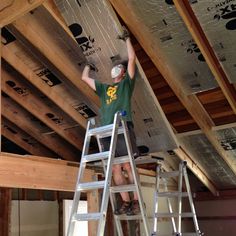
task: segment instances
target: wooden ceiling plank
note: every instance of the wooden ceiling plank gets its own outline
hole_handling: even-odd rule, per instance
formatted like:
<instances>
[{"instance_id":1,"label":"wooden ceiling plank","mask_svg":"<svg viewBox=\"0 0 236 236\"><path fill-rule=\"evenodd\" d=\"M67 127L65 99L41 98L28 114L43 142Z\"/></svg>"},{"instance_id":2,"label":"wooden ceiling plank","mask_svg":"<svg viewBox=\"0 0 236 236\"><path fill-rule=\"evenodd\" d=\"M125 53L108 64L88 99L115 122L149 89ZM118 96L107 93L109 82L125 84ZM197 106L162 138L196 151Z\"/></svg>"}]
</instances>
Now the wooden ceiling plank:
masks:
<instances>
[{"instance_id":1,"label":"wooden ceiling plank","mask_svg":"<svg viewBox=\"0 0 236 236\"><path fill-rule=\"evenodd\" d=\"M28 118L26 116L25 112L23 112L18 108L12 105L9 99L2 97L2 116L4 117L19 127L20 127L28 134L37 140L42 144L57 154L61 157L67 160L75 161L79 161L79 156L72 150L71 149L72 146L70 146L61 139L55 138L57 137L52 137L49 135L40 133L40 131L36 128L34 123Z\"/></svg>"},{"instance_id":2,"label":"wooden ceiling plank","mask_svg":"<svg viewBox=\"0 0 236 236\"><path fill-rule=\"evenodd\" d=\"M80 150L82 150L83 146L83 141L81 136L72 132L74 130L68 129L64 129L60 124L56 124L53 120L46 116L47 113L55 114L56 117L56 113L41 101L40 102L39 98L32 93L29 88L25 87L22 83L19 82L10 74L3 68L2 69L1 89L16 102L19 104L36 117L43 122L49 127L66 140ZM20 88L26 89L27 90L26 94L20 94L13 88L6 83L8 81L12 81Z\"/></svg>"},{"instance_id":3,"label":"wooden ceiling plank","mask_svg":"<svg viewBox=\"0 0 236 236\"><path fill-rule=\"evenodd\" d=\"M208 65L219 85L223 93L227 99L231 107L235 114L236 114L236 92L235 90L230 83L225 72L224 71L211 46L202 29L192 9L188 0L172 0L175 4L176 8L186 25L193 38L197 44L203 55Z\"/></svg>"},{"instance_id":4,"label":"wooden ceiling plank","mask_svg":"<svg viewBox=\"0 0 236 236\"><path fill-rule=\"evenodd\" d=\"M62 191L74 191L78 172L78 166L73 166L72 163L60 160L56 160L52 163L44 160L44 157L36 156L35 160L33 155L31 158L27 158L27 156L15 155L13 156L6 153L0 153L0 186L3 187L17 188L36 189L40 189ZM86 169L84 173L84 181L90 181L94 172L94 171Z\"/></svg>"},{"instance_id":5,"label":"wooden ceiling plank","mask_svg":"<svg viewBox=\"0 0 236 236\"><path fill-rule=\"evenodd\" d=\"M20 0L1 0L0 7L0 28L4 27L4 26L9 24L16 20L23 15L37 7L41 5L44 1L44 0Z\"/></svg>"},{"instance_id":6,"label":"wooden ceiling plank","mask_svg":"<svg viewBox=\"0 0 236 236\"><path fill-rule=\"evenodd\" d=\"M2 55L3 59L9 63L12 66L21 74L32 84L51 100L58 106L74 120L84 128L86 128L86 121L83 116L78 113L70 104L57 93L54 91L44 82L26 65L21 61L19 57L18 58L7 44L6 46L2 46Z\"/></svg>"},{"instance_id":7,"label":"wooden ceiling plank","mask_svg":"<svg viewBox=\"0 0 236 236\"><path fill-rule=\"evenodd\" d=\"M132 8L128 3L121 0L109 0L117 12L127 25L128 27L139 42L141 44L148 55L165 79L183 105L185 106L187 110L194 119L198 125L203 131L211 143L215 148L219 154L236 175L236 165L234 164L233 157L228 154L221 146L218 139L216 134L212 131L212 127L214 127L214 124L209 115L203 107L195 95L186 95L183 90L181 84L173 78L174 73L170 67L165 64L163 59L164 57L159 49L159 45L153 38L150 32L147 28L141 21L137 19L132 10Z\"/></svg>"},{"instance_id":8,"label":"wooden ceiling plank","mask_svg":"<svg viewBox=\"0 0 236 236\"><path fill-rule=\"evenodd\" d=\"M12 123L7 120L8 119L2 118L2 125L1 134L11 141L19 146L28 152L33 155L38 155L50 157L58 157L55 153L50 150L43 145L38 142L30 136L16 126Z\"/></svg>"},{"instance_id":9,"label":"wooden ceiling plank","mask_svg":"<svg viewBox=\"0 0 236 236\"><path fill-rule=\"evenodd\" d=\"M22 17L16 22L15 22L8 27L15 37L23 41L29 48L33 46L37 51L51 62L55 67L59 71L73 84L80 90L80 92L90 99L94 104L99 104L99 100L97 96L91 88L80 79L82 72L78 65L76 63L72 63L70 58L63 48L56 44L56 40L52 40L53 36L54 38L53 32L48 31L46 26L42 22L42 17L38 16L37 18L37 11L33 14L28 14ZM47 18L47 24L52 24L54 28L58 27L62 27L54 17L48 13L44 15L44 18ZM71 34L64 30L64 33L68 40L73 40L72 42L77 46L76 42L72 38ZM41 11L43 9L45 14L47 9L41 7ZM83 60L85 61L85 57ZM46 19L43 20L46 21Z\"/></svg>"}]
</instances>

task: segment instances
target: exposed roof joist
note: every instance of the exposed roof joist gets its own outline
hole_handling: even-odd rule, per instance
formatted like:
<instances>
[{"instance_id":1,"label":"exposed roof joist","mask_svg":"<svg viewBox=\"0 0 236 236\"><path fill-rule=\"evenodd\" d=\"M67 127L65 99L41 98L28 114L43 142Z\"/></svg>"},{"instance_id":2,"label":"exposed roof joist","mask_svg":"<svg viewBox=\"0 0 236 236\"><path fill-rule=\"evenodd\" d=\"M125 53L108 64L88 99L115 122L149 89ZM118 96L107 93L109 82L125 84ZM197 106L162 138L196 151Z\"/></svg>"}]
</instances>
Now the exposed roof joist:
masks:
<instances>
[{"instance_id":1,"label":"exposed roof joist","mask_svg":"<svg viewBox=\"0 0 236 236\"><path fill-rule=\"evenodd\" d=\"M236 114L236 92L235 90L227 78L227 76L222 67L204 33L192 9L188 0L172 0L175 4L176 8L186 25L193 38L197 44L201 51L208 65L219 85L223 93L227 99L231 107L235 114Z\"/></svg>"},{"instance_id":2,"label":"exposed roof joist","mask_svg":"<svg viewBox=\"0 0 236 236\"><path fill-rule=\"evenodd\" d=\"M34 1L24 0L17 1L11 0L1 0L0 7L0 28L4 27L6 25L11 23L16 20L23 15L28 12L32 10L42 4L45 0L32 0Z\"/></svg>"},{"instance_id":3,"label":"exposed roof joist","mask_svg":"<svg viewBox=\"0 0 236 236\"><path fill-rule=\"evenodd\" d=\"M59 117L58 120L60 117L52 109L47 106L34 94L30 91L30 88L25 87L23 83L15 78L8 72L3 68L2 67L2 72L1 89L16 102L24 108L33 115L43 122L49 127L55 131L56 132L67 141L76 147L77 149L82 150L83 146L83 137L76 133L71 129L66 129L64 125L62 125L58 124L48 117L46 114L55 114L55 117ZM8 85L7 81L14 82L16 87L23 88L25 92L25 94L20 94L12 87Z\"/></svg>"},{"instance_id":4,"label":"exposed roof joist","mask_svg":"<svg viewBox=\"0 0 236 236\"><path fill-rule=\"evenodd\" d=\"M111 3L120 16L124 21L135 36L146 52L155 65L159 70L165 79L176 95L194 119L199 126L220 155L236 175L236 166L233 159L221 146L216 134L211 130L214 126L213 122L204 108L195 95L186 95L183 91L181 84L173 78L174 74L171 68L166 65L163 59L164 57L159 50L157 43L153 40L150 32L142 22L136 18L132 11L131 7L129 3L118 0L110 0Z\"/></svg>"}]
</instances>

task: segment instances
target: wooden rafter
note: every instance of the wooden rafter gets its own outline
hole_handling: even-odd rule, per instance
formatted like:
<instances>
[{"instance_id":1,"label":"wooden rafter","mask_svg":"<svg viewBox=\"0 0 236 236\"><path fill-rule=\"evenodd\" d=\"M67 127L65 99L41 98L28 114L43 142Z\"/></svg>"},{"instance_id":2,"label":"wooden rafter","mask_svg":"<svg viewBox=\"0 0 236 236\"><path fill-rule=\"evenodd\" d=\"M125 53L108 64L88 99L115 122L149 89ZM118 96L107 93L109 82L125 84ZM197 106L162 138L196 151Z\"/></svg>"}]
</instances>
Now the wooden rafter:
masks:
<instances>
[{"instance_id":1,"label":"wooden rafter","mask_svg":"<svg viewBox=\"0 0 236 236\"><path fill-rule=\"evenodd\" d=\"M130 29L151 59L155 65L159 70L165 79L176 95L191 115L202 130L208 139L215 148L219 154L236 175L236 166L233 159L221 146L216 134L211 130L214 124L198 99L195 95L191 95L187 96L183 91L181 84L173 78L174 73L172 71L170 67L167 67L163 60L164 56L158 51L159 47L153 38L150 32L147 28L142 22L135 18L135 15L133 15L132 10L129 4L120 0L109 0L115 9Z\"/></svg>"},{"instance_id":2,"label":"wooden rafter","mask_svg":"<svg viewBox=\"0 0 236 236\"><path fill-rule=\"evenodd\" d=\"M85 129L86 127L86 120L65 100L67 99L63 99L63 95L61 95L54 91L40 79L39 78L27 65L23 63L21 59L16 55L14 53L14 48L18 46L16 45L12 45L14 42L9 45L3 46L2 47L2 55L3 59L9 63L12 66L21 74L31 83L57 105L66 113Z\"/></svg>"},{"instance_id":3,"label":"wooden rafter","mask_svg":"<svg viewBox=\"0 0 236 236\"><path fill-rule=\"evenodd\" d=\"M227 99L231 107L235 114L236 114L236 92L232 85L230 83L225 72L224 71L211 46L206 37L190 5L188 0L172 0L175 4L176 8L186 25L193 38L197 44L201 51L208 65L219 85L223 93Z\"/></svg>"},{"instance_id":4,"label":"wooden rafter","mask_svg":"<svg viewBox=\"0 0 236 236\"><path fill-rule=\"evenodd\" d=\"M2 91L3 91L15 101L44 123L67 141L73 145L80 150L82 150L83 146L83 141L81 136L77 134L71 129L66 129L64 125L57 124L53 120L46 116L47 112L49 114L54 114L56 118L61 116L57 115L55 111L54 111L49 107L44 104L36 95L31 92L31 90L20 81L15 78L3 68L2 67L2 72L1 87ZM20 94L12 87L7 84L7 81L10 81L15 83L15 84L18 88L22 88L22 91L25 90L25 94Z\"/></svg>"},{"instance_id":5,"label":"wooden rafter","mask_svg":"<svg viewBox=\"0 0 236 236\"><path fill-rule=\"evenodd\" d=\"M61 157L67 160L76 161L78 161L80 157L78 156L78 152L76 153L72 147L72 146L68 144L57 136L48 134L43 134L40 130L38 126L36 126L35 122L32 121L28 113L25 111L20 107L15 104L8 98L2 97L2 116L3 116L13 123L20 127L28 134L29 134L41 143L56 153Z\"/></svg>"},{"instance_id":6,"label":"wooden rafter","mask_svg":"<svg viewBox=\"0 0 236 236\"><path fill-rule=\"evenodd\" d=\"M23 15L37 7L42 4L45 0L35 0L31 1L27 0L1 0L0 5L0 28L4 27L6 25L11 23L16 20Z\"/></svg>"},{"instance_id":7,"label":"wooden rafter","mask_svg":"<svg viewBox=\"0 0 236 236\"><path fill-rule=\"evenodd\" d=\"M2 120L2 125L1 134L14 143L28 152L33 155L44 156L50 157L54 157L58 158L58 156L53 152L41 144L18 127L3 117Z\"/></svg>"},{"instance_id":8,"label":"wooden rafter","mask_svg":"<svg viewBox=\"0 0 236 236\"><path fill-rule=\"evenodd\" d=\"M48 12L45 8L39 8L33 15L29 14L22 17L16 22L15 22L9 27L8 27L13 34L30 48L33 46L33 50L37 51L37 56L42 57L46 60L68 79L69 81L77 87L84 96L89 98L94 104L99 104L99 100L97 96L91 88L87 85L80 79L81 75L81 70L77 64L72 61L68 53L64 47L60 47L57 43L57 38L62 36L57 33L56 29L63 30L65 36L68 44L70 43L76 47L78 52L77 44L68 32L64 30L60 25ZM80 53L80 62L85 62L85 59L82 53ZM48 28L49 27L56 30L53 32L49 31Z\"/></svg>"}]
</instances>

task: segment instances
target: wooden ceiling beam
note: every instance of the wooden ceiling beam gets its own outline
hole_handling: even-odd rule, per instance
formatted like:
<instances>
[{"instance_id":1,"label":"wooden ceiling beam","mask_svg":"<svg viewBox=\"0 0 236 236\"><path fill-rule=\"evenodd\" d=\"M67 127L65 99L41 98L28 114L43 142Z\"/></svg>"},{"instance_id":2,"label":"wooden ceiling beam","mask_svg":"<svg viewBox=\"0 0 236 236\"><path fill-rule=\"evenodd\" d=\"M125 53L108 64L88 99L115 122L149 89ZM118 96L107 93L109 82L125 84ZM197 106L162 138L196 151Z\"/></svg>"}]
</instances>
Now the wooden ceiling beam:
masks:
<instances>
[{"instance_id":1,"label":"wooden ceiling beam","mask_svg":"<svg viewBox=\"0 0 236 236\"><path fill-rule=\"evenodd\" d=\"M31 115L15 104L8 98L2 97L2 108L1 113L2 111L2 116L4 117L19 127L21 127L26 133L31 135L31 136L37 140L42 144L57 154L61 157L67 160L74 161L79 161L80 156L78 156L78 152L75 151L73 147L65 142L64 140L57 136L48 134L46 133L42 133L42 131L40 131L40 126L36 126L36 123L31 120Z\"/></svg>"},{"instance_id":2,"label":"wooden ceiling beam","mask_svg":"<svg viewBox=\"0 0 236 236\"><path fill-rule=\"evenodd\" d=\"M15 78L8 72L3 68L2 69L1 89L16 102L23 107L29 112L40 120L62 137L68 142L81 151L83 147L83 140L82 135L76 134L78 133L73 132L73 129L66 129L65 125L57 124L45 114L52 114L56 117L60 118L60 115L57 115L56 112L46 105L31 91L29 87L25 86L23 82ZM20 93L13 88L16 87L20 88L25 92ZM9 86L8 81L16 83L14 87Z\"/></svg>"},{"instance_id":3,"label":"wooden ceiling beam","mask_svg":"<svg viewBox=\"0 0 236 236\"><path fill-rule=\"evenodd\" d=\"M78 172L78 164L61 160L54 160L49 158L37 156L23 155L25 156L18 155L14 155L6 153L0 153L0 186L3 187L17 188L36 189L52 190L61 191L74 191ZM90 181L94 172L94 171L86 169L84 175L84 181Z\"/></svg>"},{"instance_id":4,"label":"wooden ceiling beam","mask_svg":"<svg viewBox=\"0 0 236 236\"><path fill-rule=\"evenodd\" d=\"M53 90L35 74L33 70L32 70L25 64L22 61L18 56L14 54L14 48L18 46L14 42L10 44L5 46L2 46L2 56L5 61L6 61L13 67L33 85L46 96L58 106L74 120L84 128L86 128L86 122L85 118L76 111L72 106L72 105L67 102L63 97L63 95L61 95Z\"/></svg>"},{"instance_id":5,"label":"wooden ceiling beam","mask_svg":"<svg viewBox=\"0 0 236 236\"><path fill-rule=\"evenodd\" d=\"M0 7L0 28L4 27L4 26L9 24L16 20L23 15L37 7L42 4L45 0L32 0L34 1L24 0L1 0Z\"/></svg>"},{"instance_id":6,"label":"wooden ceiling beam","mask_svg":"<svg viewBox=\"0 0 236 236\"><path fill-rule=\"evenodd\" d=\"M18 127L11 122L7 120L7 119L3 117L2 120L2 125L1 134L14 143L25 150L29 153L33 155L35 155L51 157L59 158L59 156L57 155L49 149L37 141L37 140L30 136Z\"/></svg>"},{"instance_id":7,"label":"wooden ceiling beam","mask_svg":"<svg viewBox=\"0 0 236 236\"><path fill-rule=\"evenodd\" d=\"M218 83L224 95L227 99L231 107L235 114L236 114L236 92L232 85L230 83L225 72L224 71L210 44L201 27L190 5L188 0L173 0L174 4L175 4L176 8L186 25L193 38L197 44L203 55L210 69Z\"/></svg>"},{"instance_id":8,"label":"wooden ceiling beam","mask_svg":"<svg viewBox=\"0 0 236 236\"><path fill-rule=\"evenodd\" d=\"M130 4L121 0L109 0L117 12L127 25L146 52L155 65L159 70L180 101L185 106L187 110L194 119L198 125L203 131L206 136L211 143L219 154L236 175L236 165L232 156L223 149L220 143L216 134L212 130L214 124L210 117L198 99L195 95L186 95L183 90L181 84L175 79L173 75L175 74L169 66L166 66L165 62L164 57L159 49L158 43L147 28L141 21L137 19L133 12Z\"/></svg>"},{"instance_id":9,"label":"wooden ceiling beam","mask_svg":"<svg viewBox=\"0 0 236 236\"><path fill-rule=\"evenodd\" d=\"M73 84L77 87L82 94L87 97L95 104L99 105L99 100L97 96L91 88L85 83L81 79L82 71L79 67L77 63L80 62L85 62L86 60L84 56L80 50L77 44L70 34L66 31L62 27L54 17L43 7L39 8L32 14L27 14L19 19L18 21L11 24L8 28L14 35L18 39L24 43L27 47L32 48L33 46L34 54L36 51L38 58L43 57L48 60L48 63L50 63ZM81 52L77 57L77 62L72 62L71 56L68 52L69 45L73 46L78 49L74 53ZM64 35L68 47L63 47L57 43L59 37L62 41ZM55 31L48 30L49 28Z\"/></svg>"}]
</instances>

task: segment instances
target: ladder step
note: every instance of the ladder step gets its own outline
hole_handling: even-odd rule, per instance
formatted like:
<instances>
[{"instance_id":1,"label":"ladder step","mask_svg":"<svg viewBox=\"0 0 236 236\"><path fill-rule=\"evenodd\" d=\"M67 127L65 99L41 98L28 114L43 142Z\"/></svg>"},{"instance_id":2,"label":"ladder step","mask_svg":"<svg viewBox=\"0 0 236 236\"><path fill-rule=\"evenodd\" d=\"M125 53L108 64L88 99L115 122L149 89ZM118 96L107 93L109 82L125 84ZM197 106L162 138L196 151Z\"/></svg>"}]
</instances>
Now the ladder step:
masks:
<instances>
[{"instance_id":1,"label":"ladder step","mask_svg":"<svg viewBox=\"0 0 236 236\"><path fill-rule=\"evenodd\" d=\"M92 182L82 183L78 184L77 189L77 191L82 191L91 190L95 189L104 188L105 184L105 181L94 181L96 182Z\"/></svg>"},{"instance_id":2,"label":"ladder step","mask_svg":"<svg viewBox=\"0 0 236 236\"><path fill-rule=\"evenodd\" d=\"M126 221L133 220L142 220L142 218L141 214L136 215L128 216L124 214L122 215L114 215L116 221L117 220L128 220Z\"/></svg>"},{"instance_id":3,"label":"ladder step","mask_svg":"<svg viewBox=\"0 0 236 236\"><path fill-rule=\"evenodd\" d=\"M108 158L110 153L109 151L105 151L107 152L103 152L87 155L86 155L82 158L82 162L91 162L93 161L104 160Z\"/></svg>"},{"instance_id":4,"label":"ladder step","mask_svg":"<svg viewBox=\"0 0 236 236\"><path fill-rule=\"evenodd\" d=\"M113 193L128 192L132 192L136 191L136 187L135 184L128 184L130 185L126 185L114 186L110 187L110 192Z\"/></svg>"},{"instance_id":5,"label":"ladder step","mask_svg":"<svg viewBox=\"0 0 236 236\"><path fill-rule=\"evenodd\" d=\"M157 193L158 197L170 197L168 198L173 197L180 197L178 196L184 197L188 197L188 193L186 192L177 192L171 191L173 192L159 192Z\"/></svg>"},{"instance_id":6,"label":"ladder step","mask_svg":"<svg viewBox=\"0 0 236 236\"><path fill-rule=\"evenodd\" d=\"M160 177L165 178L171 178L179 176L179 171L173 171L169 172L161 172L159 175Z\"/></svg>"},{"instance_id":7,"label":"ladder step","mask_svg":"<svg viewBox=\"0 0 236 236\"><path fill-rule=\"evenodd\" d=\"M114 129L114 124L110 124L110 125L103 126L96 128L90 129L88 132L88 136L99 136L100 138L104 137L108 137L112 135L113 127ZM123 127L119 127L118 130L118 134L123 133L124 133L124 131Z\"/></svg>"},{"instance_id":8,"label":"ladder step","mask_svg":"<svg viewBox=\"0 0 236 236\"><path fill-rule=\"evenodd\" d=\"M103 214L99 212L97 213L90 213L76 214L74 215L72 221L84 221L97 220L101 219L102 216L103 218Z\"/></svg>"},{"instance_id":9,"label":"ladder step","mask_svg":"<svg viewBox=\"0 0 236 236\"><path fill-rule=\"evenodd\" d=\"M180 215L177 213L159 213L155 214L155 217L158 218L166 218L177 217ZM194 216L195 215L191 212L183 212L185 213L181 213L180 216L183 218L189 218Z\"/></svg>"}]
</instances>

